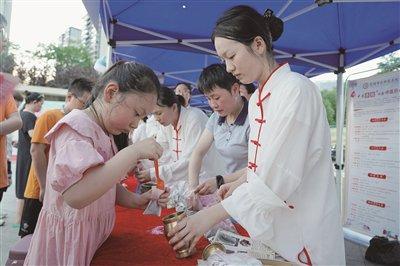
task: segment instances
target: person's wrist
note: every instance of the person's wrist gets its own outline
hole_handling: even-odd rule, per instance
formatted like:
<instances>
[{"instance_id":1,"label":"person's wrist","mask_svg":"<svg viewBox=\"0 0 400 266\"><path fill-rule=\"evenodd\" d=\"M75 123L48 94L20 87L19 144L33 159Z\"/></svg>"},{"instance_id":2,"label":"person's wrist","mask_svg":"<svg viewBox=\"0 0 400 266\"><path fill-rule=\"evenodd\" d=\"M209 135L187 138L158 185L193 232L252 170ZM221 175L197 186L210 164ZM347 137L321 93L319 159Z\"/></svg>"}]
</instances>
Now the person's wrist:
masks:
<instances>
[{"instance_id":1,"label":"person's wrist","mask_svg":"<svg viewBox=\"0 0 400 266\"><path fill-rule=\"evenodd\" d=\"M189 178L189 187L191 190L195 190L197 188L198 184L199 183L195 184L197 183L193 181L190 181L192 179Z\"/></svg>"}]
</instances>

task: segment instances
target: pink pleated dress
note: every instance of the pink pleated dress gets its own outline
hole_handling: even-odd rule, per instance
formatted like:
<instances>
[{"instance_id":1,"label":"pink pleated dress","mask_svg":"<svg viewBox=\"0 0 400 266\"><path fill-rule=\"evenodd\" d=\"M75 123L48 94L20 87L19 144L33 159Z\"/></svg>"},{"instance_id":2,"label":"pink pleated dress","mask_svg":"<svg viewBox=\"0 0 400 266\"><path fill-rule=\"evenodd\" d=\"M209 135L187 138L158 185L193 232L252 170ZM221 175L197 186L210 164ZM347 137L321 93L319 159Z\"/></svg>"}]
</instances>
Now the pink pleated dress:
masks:
<instances>
[{"instance_id":1,"label":"pink pleated dress","mask_svg":"<svg viewBox=\"0 0 400 266\"><path fill-rule=\"evenodd\" d=\"M24 265L89 265L96 251L109 236L114 226L115 216L116 186L112 188L96 201L79 210L71 207L63 200L62 193L82 178L86 170L93 167L104 163L116 153L116 147L112 139L93 121L82 110L74 110L58 122L46 136L50 144L49 160L47 174L45 199ZM101 178L97 181L101 183Z\"/></svg>"}]
</instances>

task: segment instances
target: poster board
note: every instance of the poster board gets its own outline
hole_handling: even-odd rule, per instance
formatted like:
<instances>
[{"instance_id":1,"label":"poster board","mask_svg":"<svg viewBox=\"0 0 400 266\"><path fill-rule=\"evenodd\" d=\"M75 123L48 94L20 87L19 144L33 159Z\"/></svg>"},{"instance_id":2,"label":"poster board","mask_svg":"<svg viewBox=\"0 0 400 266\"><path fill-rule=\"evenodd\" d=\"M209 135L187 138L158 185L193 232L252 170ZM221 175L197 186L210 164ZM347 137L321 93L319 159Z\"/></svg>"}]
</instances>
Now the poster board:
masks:
<instances>
[{"instance_id":1,"label":"poster board","mask_svg":"<svg viewBox=\"0 0 400 266\"><path fill-rule=\"evenodd\" d=\"M347 92L347 138L345 150L345 178L346 176L344 199L344 227L359 233L370 236L379 235L398 240L400 231L400 183L399 136L400 96L399 92L400 86L400 71L376 75L366 78L350 81Z\"/></svg>"}]
</instances>

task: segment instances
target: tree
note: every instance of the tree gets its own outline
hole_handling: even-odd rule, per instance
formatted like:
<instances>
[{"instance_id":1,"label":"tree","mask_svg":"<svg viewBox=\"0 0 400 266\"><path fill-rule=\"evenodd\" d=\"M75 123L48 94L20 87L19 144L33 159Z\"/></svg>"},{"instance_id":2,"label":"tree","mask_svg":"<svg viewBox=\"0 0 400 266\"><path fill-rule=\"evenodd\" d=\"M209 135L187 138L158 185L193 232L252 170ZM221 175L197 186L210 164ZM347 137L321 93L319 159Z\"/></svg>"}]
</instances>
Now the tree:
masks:
<instances>
[{"instance_id":1,"label":"tree","mask_svg":"<svg viewBox=\"0 0 400 266\"><path fill-rule=\"evenodd\" d=\"M27 81L28 76L28 72L26 68L25 69L25 64L22 60L18 65L18 67L16 69L17 75L21 83L25 83L26 79Z\"/></svg>"},{"instance_id":2,"label":"tree","mask_svg":"<svg viewBox=\"0 0 400 266\"><path fill-rule=\"evenodd\" d=\"M325 106L327 117L329 124L329 125L333 126L336 125L336 88L329 90L322 90L321 93L322 98L324 106Z\"/></svg>"},{"instance_id":3,"label":"tree","mask_svg":"<svg viewBox=\"0 0 400 266\"><path fill-rule=\"evenodd\" d=\"M47 80L49 76L49 68L50 67L46 66L41 69L35 66L34 66L28 70L27 73L27 74L29 78L29 85L46 86L47 84Z\"/></svg>"},{"instance_id":4,"label":"tree","mask_svg":"<svg viewBox=\"0 0 400 266\"><path fill-rule=\"evenodd\" d=\"M98 75L96 71L92 68L83 67L79 66L71 66L73 67L68 67L64 68L58 67L56 68L56 72L54 76L54 78L52 82L56 87L65 87L65 88L75 79L84 77L95 82L98 77Z\"/></svg>"},{"instance_id":5,"label":"tree","mask_svg":"<svg viewBox=\"0 0 400 266\"><path fill-rule=\"evenodd\" d=\"M378 68L380 69L380 73L393 72L391 71L399 70L400 68L400 57L395 55L395 53L392 53L388 55L383 57L385 61L378 63Z\"/></svg>"},{"instance_id":6,"label":"tree","mask_svg":"<svg viewBox=\"0 0 400 266\"><path fill-rule=\"evenodd\" d=\"M12 74L16 65L14 52L18 47L15 45L9 42L8 41L7 46L5 46L3 50L0 54L0 72L8 73Z\"/></svg>"},{"instance_id":7,"label":"tree","mask_svg":"<svg viewBox=\"0 0 400 266\"><path fill-rule=\"evenodd\" d=\"M69 68L79 66L86 68L92 68L93 64L90 54L86 47L82 46L58 46L51 44L46 46L41 44L38 51L35 52L35 55L40 58L44 58L48 60L54 60L55 67Z\"/></svg>"},{"instance_id":8,"label":"tree","mask_svg":"<svg viewBox=\"0 0 400 266\"><path fill-rule=\"evenodd\" d=\"M85 77L94 81L96 80L98 76L97 72L93 68L93 63L89 52L85 46L57 46L53 44L48 45L40 45L40 48L34 54L37 58L46 59L54 68L53 80L47 83L51 86L62 87L67 87L72 80L76 78Z\"/></svg>"}]
</instances>

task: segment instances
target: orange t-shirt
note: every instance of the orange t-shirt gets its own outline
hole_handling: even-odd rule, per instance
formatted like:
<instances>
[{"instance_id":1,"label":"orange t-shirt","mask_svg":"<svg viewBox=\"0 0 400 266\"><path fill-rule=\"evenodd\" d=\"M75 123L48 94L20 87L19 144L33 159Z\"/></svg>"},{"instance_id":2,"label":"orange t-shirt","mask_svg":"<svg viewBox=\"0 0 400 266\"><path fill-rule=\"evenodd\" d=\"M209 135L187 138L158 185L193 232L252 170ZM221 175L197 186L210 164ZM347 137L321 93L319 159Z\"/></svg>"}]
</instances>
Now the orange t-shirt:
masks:
<instances>
[{"instance_id":1,"label":"orange t-shirt","mask_svg":"<svg viewBox=\"0 0 400 266\"><path fill-rule=\"evenodd\" d=\"M8 186L7 166L6 145L6 135L0 135L0 188L3 188ZM0 110L0 122L1 122L9 118L11 114L12 114L18 111L16 104L11 94L5 99L5 101L1 103Z\"/></svg>"},{"instance_id":2,"label":"orange t-shirt","mask_svg":"<svg viewBox=\"0 0 400 266\"><path fill-rule=\"evenodd\" d=\"M45 136L50 130L64 115L62 111L58 109L52 109L54 110L49 110L45 112L41 115L39 117L36 121L31 141L31 143L35 143L46 144L47 146L45 150L47 160L48 158L49 148L49 144L45 138ZM24 194L24 198L38 199L40 194L40 188L37 176L32 162L28 178L26 188Z\"/></svg>"}]
</instances>

